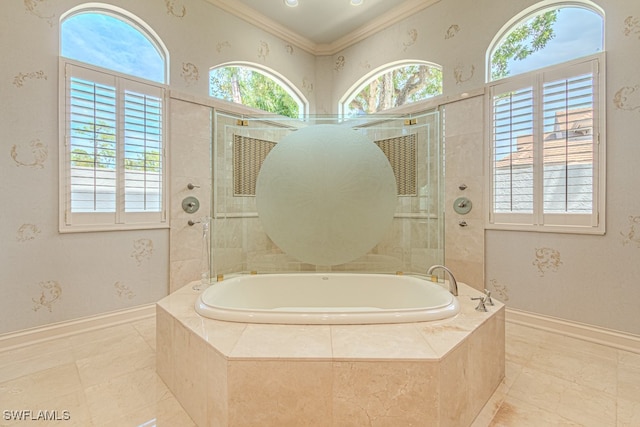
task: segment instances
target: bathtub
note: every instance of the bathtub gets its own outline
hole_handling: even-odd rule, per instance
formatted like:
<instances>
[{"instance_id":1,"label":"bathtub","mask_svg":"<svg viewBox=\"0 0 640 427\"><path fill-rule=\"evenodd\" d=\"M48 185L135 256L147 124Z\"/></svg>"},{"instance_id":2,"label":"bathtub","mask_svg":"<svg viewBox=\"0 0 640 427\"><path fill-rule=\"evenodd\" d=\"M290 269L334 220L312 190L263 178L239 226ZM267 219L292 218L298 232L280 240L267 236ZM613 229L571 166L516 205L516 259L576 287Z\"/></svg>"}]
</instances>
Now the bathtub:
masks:
<instances>
[{"instance_id":1,"label":"bathtub","mask_svg":"<svg viewBox=\"0 0 640 427\"><path fill-rule=\"evenodd\" d=\"M218 320L251 323L294 324L371 324L417 322L439 320L455 316L460 310L458 299L441 285L418 277L405 275L336 273L297 273L293 274L266 274L238 276L215 283L200 294L195 303L195 311L203 316Z\"/></svg>"}]
</instances>

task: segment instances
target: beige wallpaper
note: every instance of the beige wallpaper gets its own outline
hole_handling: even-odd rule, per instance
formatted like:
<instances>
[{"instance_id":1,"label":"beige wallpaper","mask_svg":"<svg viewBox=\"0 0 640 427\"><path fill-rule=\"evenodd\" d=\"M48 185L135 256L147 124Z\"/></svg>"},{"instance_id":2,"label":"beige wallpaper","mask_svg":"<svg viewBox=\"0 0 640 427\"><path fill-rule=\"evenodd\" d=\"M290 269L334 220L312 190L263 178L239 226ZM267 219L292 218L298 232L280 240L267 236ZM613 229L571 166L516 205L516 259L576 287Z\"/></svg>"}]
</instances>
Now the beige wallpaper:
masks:
<instances>
[{"instance_id":1,"label":"beige wallpaper","mask_svg":"<svg viewBox=\"0 0 640 427\"><path fill-rule=\"evenodd\" d=\"M190 102L172 101L169 127L171 140L170 167L171 229L136 231L58 234L58 60L59 20L68 10L84 3L79 0L3 0L0 21L0 54L4 58L0 65L2 102L0 106L0 195L4 201L0 225L0 284L3 294L0 300L0 334L156 302L169 292L170 282L182 285L198 278L201 270L201 227L186 225L190 217L182 211L180 203L186 195L197 195L205 207L209 206L210 180L210 108L199 108ZM257 29L201 0L143 0L132 2L125 0L107 0L102 2L123 8L146 22L159 36L170 51L170 89L206 98L208 94L208 69L232 60L257 62L286 76L312 100L314 94L315 58ZM186 189L189 182L200 185L194 192Z\"/></svg>"},{"instance_id":2,"label":"beige wallpaper","mask_svg":"<svg viewBox=\"0 0 640 427\"><path fill-rule=\"evenodd\" d=\"M456 274L475 287L488 287L495 296L512 308L640 335L640 324L637 320L637 303L640 297L640 198L636 197L640 174L635 159L640 159L640 147L637 136L640 131L640 79L636 71L640 65L640 3L621 0L602 0L594 2L604 9L606 18L607 90L607 232L605 236L569 235L564 234L484 230L483 190L484 186L484 97L445 105L446 197L446 260ZM364 72L359 64L366 63L371 70L391 62L409 58L434 62L443 66L445 99L484 88L486 51L497 32L514 16L536 2L532 0L487 0L480 5L474 0L462 0L454 2L441 2L334 55L330 78L331 99L322 101L318 108L332 108ZM461 180L465 183L474 205L466 227L459 227L460 217L450 210L450 202L463 193L457 187ZM415 40L407 46L407 35L417 28Z\"/></svg>"},{"instance_id":3,"label":"beige wallpaper","mask_svg":"<svg viewBox=\"0 0 640 427\"><path fill-rule=\"evenodd\" d=\"M191 176L194 141L189 133L172 130L172 145L180 152L172 159L171 230L140 231L59 235L58 230L58 19L81 0L3 0L0 24L1 79L0 130L0 194L4 202L0 226L0 282L4 296L0 300L0 333L92 315L155 301L169 291L169 265L176 284L189 279L198 270L197 229L185 227L179 208L186 183L204 175ZM459 218L446 211L449 238L464 232L447 247L447 258L459 275L476 287L487 286L512 308L640 335L636 304L640 299L640 199L636 196L640 170L632 159L639 159L640 67L640 2L621 0L597 0L606 13L607 72L607 233L603 236L590 236L482 230L483 217L469 218L467 228L458 227ZM409 59L430 61L444 66L444 98L483 89L486 50L497 31L517 13L535 3L531 0L486 0L480 6L476 0L442 1L332 56L317 58L200 0L104 0L138 15L160 35L170 52L171 89L197 96L207 96L209 68L230 61L251 61L278 71L310 98L311 113L335 114L338 100L363 74L390 62ZM484 113L481 97L446 106L446 123L468 123L472 128L448 129L447 198L461 195L455 187L462 175L474 202L473 214L482 215ZM171 117L171 127L189 123L185 117ZM181 233L184 238L170 248L170 239ZM196 116L205 113L196 107Z\"/></svg>"}]
</instances>

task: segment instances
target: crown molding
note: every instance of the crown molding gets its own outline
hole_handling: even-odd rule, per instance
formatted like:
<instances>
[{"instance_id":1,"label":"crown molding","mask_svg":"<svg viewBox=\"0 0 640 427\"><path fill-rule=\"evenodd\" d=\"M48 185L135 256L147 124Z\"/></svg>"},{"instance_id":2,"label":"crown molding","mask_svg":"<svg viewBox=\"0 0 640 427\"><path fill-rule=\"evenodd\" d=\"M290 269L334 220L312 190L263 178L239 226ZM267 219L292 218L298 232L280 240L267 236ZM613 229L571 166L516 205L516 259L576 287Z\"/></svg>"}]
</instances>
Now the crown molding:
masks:
<instances>
[{"instance_id":1,"label":"crown molding","mask_svg":"<svg viewBox=\"0 0 640 427\"><path fill-rule=\"evenodd\" d=\"M242 3L232 0L205 0L208 2L256 27L284 40L316 56L333 55L391 26L440 1L441 0L408 0L389 12L380 16L350 33L329 44L319 44L294 32Z\"/></svg>"},{"instance_id":2,"label":"crown molding","mask_svg":"<svg viewBox=\"0 0 640 427\"><path fill-rule=\"evenodd\" d=\"M407 0L396 8L378 17L361 27L344 36L328 45L316 45L316 49L313 53L317 55L332 55L353 45L405 19L430 6L439 2L441 0Z\"/></svg>"},{"instance_id":3,"label":"crown molding","mask_svg":"<svg viewBox=\"0 0 640 427\"><path fill-rule=\"evenodd\" d=\"M317 44L310 40L290 30L242 3L232 0L205 0L209 3L247 22L304 50L310 53L315 54Z\"/></svg>"}]
</instances>

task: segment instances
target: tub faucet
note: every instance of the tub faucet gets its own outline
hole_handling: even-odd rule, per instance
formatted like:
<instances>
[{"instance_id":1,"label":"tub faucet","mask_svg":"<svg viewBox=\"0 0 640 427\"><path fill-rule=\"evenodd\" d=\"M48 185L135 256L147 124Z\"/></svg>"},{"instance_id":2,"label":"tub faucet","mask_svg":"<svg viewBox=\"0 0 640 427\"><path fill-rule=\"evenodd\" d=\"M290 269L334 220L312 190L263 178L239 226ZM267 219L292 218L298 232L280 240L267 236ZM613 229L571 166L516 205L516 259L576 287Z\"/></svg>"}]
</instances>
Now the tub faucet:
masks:
<instances>
[{"instance_id":1,"label":"tub faucet","mask_svg":"<svg viewBox=\"0 0 640 427\"><path fill-rule=\"evenodd\" d=\"M454 296L458 296L458 291L457 282L451 270L446 267L442 265L433 265L428 269L427 274L427 275L431 275L435 269L442 269L449 274L449 290Z\"/></svg>"}]
</instances>

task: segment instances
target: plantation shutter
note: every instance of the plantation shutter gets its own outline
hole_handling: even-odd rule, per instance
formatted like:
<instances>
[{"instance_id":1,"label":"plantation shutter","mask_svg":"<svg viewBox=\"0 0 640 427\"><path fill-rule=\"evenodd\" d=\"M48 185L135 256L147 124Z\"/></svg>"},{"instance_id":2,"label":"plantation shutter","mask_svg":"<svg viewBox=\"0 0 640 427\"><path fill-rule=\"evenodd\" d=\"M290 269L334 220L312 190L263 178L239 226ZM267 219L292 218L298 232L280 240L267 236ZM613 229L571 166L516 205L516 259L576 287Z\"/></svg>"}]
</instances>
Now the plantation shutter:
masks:
<instances>
[{"instance_id":1,"label":"plantation shutter","mask_svg":"<svg viewBox=\"0 0 640 427\"><path fill-rule=\"evenodd\" d=\"M124 144L123 148L124 166L124 213L161 212L163 207L162 200L163 184L162 180L163 160L163 111L162 107L163 93L161 88L153 87L124 79L122 86L124 102L123 107L123 118Z\"/></svg>"},{"instance_id":2,"label":"plantation shutter","mask_svg":"<svg viewBox=\"0 0 640 427\"><path fill-rule=\"evenodd\" d=\"M95 226L100 227L119 224L157 224L165 221L164 170L164 145L163 122L164 88L131 80L108 73L69 63L65 63L65 112L64 143L65 172L64 201L65 208L63 225L72 227Z\"/></svg>"},{"instance_id":3,"label":"plantation shutter","mask_svg":"<svg viewBox=\"0 0 640 427\"><path fill-rule=\"evenodd\" d=\"M599 84L603 78L599 75L599 58L572 62L566 66L555 67L504 80L490 87L490 139L491 143L490 162L490 223L515 226L547 226L558 229L599 227L599 192L604 180L599 167L603 150L600 144L601 101L599 95Z\"/></svg>"},{"instance_id":4,"label":"plantation shutter","mask_svg":"<svg viewBox=\"0 0 640 427\"><path fill-rule=\"evenodd\" d=\"M492 103L492 120L491 124L492 146L491 162L492 168L492 218L498 222L531 223L534 211L534 135L535 131L533 110L534 106L534 86L525 80L519 79L513 82L494 87L491 95Z\"/></svg>"},{"instance_id":5,"label":"plantation shutter","mask_svg":"<svg viewBox=\"0 0 640 427\"><path fill-rule=\"evenodd\" d=\"M115 223L116 218L117 200L117 99L116 80L114 76L67 64L65 69L67 86L66 150L67 180L67 208L65 215L67 224L87 222L101 224ZM93 213L90 218L86 215L75 214Z\"/></svg>"},{"instance_id":6,"label":"plantation shutter","mask_svg":"<svg viewBox=\"0 0 640 427\"><path fill-rule=\"evenodd\" d=\"M598 113L594 97L597 80L597 61L590 61L543 74L542 109L544 125L544 140L542 146L543 184L543 223L554 225L566 224L588 226L596 224L597 218L596 166L598 141L599 134L597 124Z\"/></svg>"}]
</instances>

